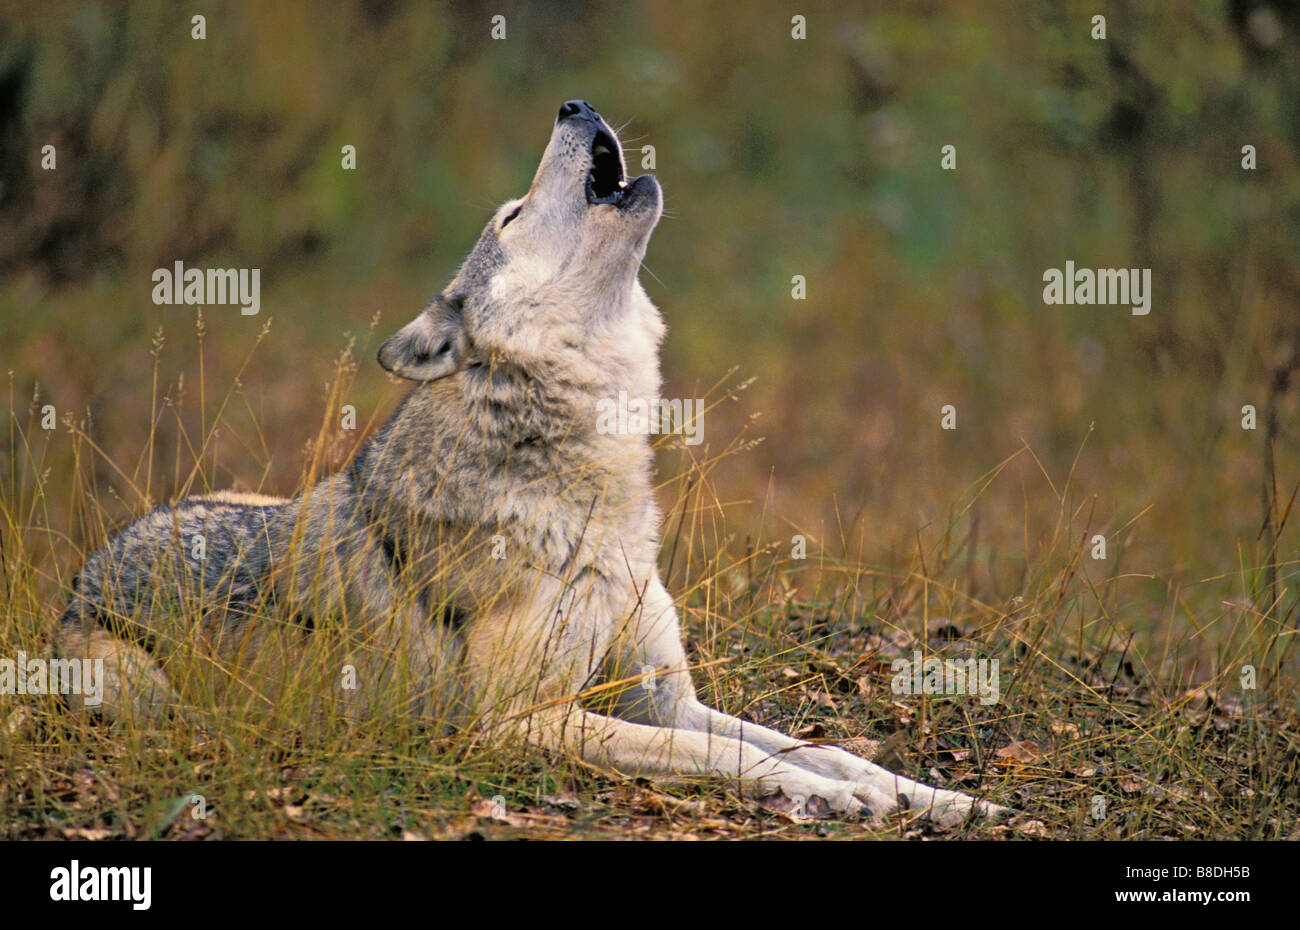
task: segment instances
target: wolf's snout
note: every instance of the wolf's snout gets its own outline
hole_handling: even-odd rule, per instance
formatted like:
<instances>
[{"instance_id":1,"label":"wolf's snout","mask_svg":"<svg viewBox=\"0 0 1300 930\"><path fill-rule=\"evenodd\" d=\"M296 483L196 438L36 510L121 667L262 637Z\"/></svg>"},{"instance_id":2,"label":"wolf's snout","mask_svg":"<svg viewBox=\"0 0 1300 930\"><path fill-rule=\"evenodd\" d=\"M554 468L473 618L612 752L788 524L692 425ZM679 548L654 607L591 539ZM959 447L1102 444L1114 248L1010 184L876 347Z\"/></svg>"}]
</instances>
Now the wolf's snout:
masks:
<instances>
[{"instance_id":1,"label":"wolf's snout","mask_svg":"<svg viewBox=\"0 0 1300 930\"><path fill-rule=\"evenodd\" d=\"M586 100L570 100L561 105L557 119L557 123L569 119L582 119L594 122L601 122L601 117Z\"/></svg>"},{"instance_id":2,"label":"wolf's snout","mask_svg":"<svg viewBox=\"0 0 1300 930\"><path fill-rule=\"evenodd\" d=\"M564 102L559 109L556 122L556 137L563 140L560 150L572 158L581 158L581 149L586 148L586 157L580 164L582 189L588 206L613 206L620 214L626 214L635 206L646 205L648 195L658 190L657 183L648 175L631 181L627 174L622 147L614 131L588 101L575 99Z\"/></svg>"}]
</instances>

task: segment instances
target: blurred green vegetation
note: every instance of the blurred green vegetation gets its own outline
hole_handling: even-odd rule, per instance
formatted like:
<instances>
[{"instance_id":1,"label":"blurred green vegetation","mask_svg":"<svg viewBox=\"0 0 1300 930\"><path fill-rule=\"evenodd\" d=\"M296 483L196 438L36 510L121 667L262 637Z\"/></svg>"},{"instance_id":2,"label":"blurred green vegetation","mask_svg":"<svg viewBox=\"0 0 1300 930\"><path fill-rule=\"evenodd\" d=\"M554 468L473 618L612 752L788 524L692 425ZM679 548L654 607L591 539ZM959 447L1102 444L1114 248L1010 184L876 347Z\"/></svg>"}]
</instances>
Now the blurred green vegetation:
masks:
<instances>
[{"instance_id":1,"label":"blurred green vegetation","mask_svg":"<svg viewBox=\"0 0 1300 930\"><path fill-rule=\"evenodd\" d=\"M641 278L671 327L664 359L670 397L700 393L734 368L754 385L710 413L705 435L715 453L742 427L768 441L714 469L718 495L778 539L796 525L830 547L860 535L869 558L915 547L917 530L942 524L981 475L1029 445L976 504L983 544L1025 551L1054 520L1067 473L1100 531L1131 552L1124 568L1153 580L1140 592L1153 613L1189 584L1206 612L1233 596L1259 600L1234 572L1267 559L1263 496L1278 522L1300 474L1295 372L1300 325L1300 16L1295 3L1054 4L424 3L126 5L8 0L0 24L0 368L13 371L14 404L24 418L32 393L81 419L109 458L137 470L150 430L154 333L162 328L158 390L195 392L201 361L209 408L232 386L268 318L275 323L239 377L242 395L205 467L204 481L291 491L324 409L325 385L350 334L361 363L348 397L364 423L385 414L401 391L370 360L378 339L410 318L453 272L495 204L526 189L560 101L586 97L621 131L632 163L652 144L668 206ZM262 314L208 307L201 344L192 309L153 305L150 273L181 259L188 265L262 268ZM1118 307L1044 306L1042 272L1070 260L1082 267L1151 267L1155 292L1149 317ZM1278 542L1283 612L1294 606L1298 531L1287 523ZM151 468L168 477L182 437L175 420L159 415ZM104 462L81 462L121 498L120 519L139 508ZM47 437L54 484L73 467L66 433ZM82 546L66 500L50 501L50 519ZM1276 419L1274 475L1265 487L1265 411ZM1261 430L1240 429L1242 405L1259 407ZM958 430L939 430L941 405L957 406ZM956 145L957 171L940 170L940 146ZM58 170L40 170L44 144L57 146ZM791 40L792 14L807 16L807 40ZM356 146L357 170L340 170L341 146ZM791 276L806 276L807 300L791 300ZM206 40L190 38L192 14L206 15ZM507 39L490 39L491 16L506 16ZM1089 37L1097 11L1108 17L1104 42ZM1257 149L1258 170L1241 169L1245 144Z\"/></svg>"}]
</instances>

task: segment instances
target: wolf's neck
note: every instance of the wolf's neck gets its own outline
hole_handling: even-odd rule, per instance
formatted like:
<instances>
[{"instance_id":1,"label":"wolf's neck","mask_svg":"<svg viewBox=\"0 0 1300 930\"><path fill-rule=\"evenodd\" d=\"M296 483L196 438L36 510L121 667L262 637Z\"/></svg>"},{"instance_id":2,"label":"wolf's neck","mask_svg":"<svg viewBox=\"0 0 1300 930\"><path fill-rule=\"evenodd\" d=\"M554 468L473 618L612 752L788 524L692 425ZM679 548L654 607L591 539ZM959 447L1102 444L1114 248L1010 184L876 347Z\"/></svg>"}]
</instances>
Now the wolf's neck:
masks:
<instances>
[{"instance_id":1,"label":"wolf's neck","mask_svg":"<svg viewBox=\"0 0 1300 930\"><path fill-rule=\"evenodd\" d=\"M654 395L659 389L658 349L664 334L662 318L634 277L624 285L604 285L585 296L544 291L532 302L510 308L512 313L478 314L469 318L467 331L475 353L487 366L514 372L548 388L551 393L572 395L577 408L588 408L594 400L624 391L634 395Z\"/></svg>"}]
</instances>

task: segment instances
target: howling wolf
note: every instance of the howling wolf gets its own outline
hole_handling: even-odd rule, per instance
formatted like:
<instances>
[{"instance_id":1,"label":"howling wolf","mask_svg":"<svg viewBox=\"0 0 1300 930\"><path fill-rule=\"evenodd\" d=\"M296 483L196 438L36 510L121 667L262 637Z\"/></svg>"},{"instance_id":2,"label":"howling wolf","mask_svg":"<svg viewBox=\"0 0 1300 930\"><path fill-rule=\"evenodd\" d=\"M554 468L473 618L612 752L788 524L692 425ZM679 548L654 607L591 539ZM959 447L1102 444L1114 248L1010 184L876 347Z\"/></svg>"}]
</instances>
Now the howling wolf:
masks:
<instances>
[{"instance_id":1,"label":"howling wolf","mask_svg":"<svg viewBox=\"0 0 1300 930\"><path fill-rule=\"evenodd\" d=\"M616 132L583 100L563 104L528 194L501 205L446 290L378 350L381 367L417 385L347 467L291 499L229 493L188 498L138 519L85 561L60 624L59 650L105 661L102 705L75 710L145 720L187 711L201 695L253 711L292 710L300 718L332 712L357 720L387 710L443 727L472 727L575 752L589 762L631 774L706 774L729 778L758 796L781 792L812 810L877 817L902 806L946 822L1002 810L959 793L918 784L831 745L810 745L703 705L692 687L675 603L656 571L660 516L651 490L652 453L647 435L596 429L597 405L621 395L651 402L660 389L658 352L665 325L636 278L662 208L661 185L649 174L628 181Z\"/></svg>"}]
</instances>

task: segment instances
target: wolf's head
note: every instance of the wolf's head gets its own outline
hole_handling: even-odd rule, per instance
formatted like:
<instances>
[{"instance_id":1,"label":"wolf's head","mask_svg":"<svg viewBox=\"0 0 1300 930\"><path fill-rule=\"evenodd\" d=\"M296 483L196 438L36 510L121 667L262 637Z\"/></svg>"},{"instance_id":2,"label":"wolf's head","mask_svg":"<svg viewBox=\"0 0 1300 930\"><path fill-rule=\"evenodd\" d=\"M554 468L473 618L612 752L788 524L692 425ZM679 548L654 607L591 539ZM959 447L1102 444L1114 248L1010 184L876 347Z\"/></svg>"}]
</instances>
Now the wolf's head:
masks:
<instances>
[{"instance_id":1,"label":"wolf's head","mask_svg":"<svg viewBox=\"0 0 1300 930\"><path fill-rule=\"evenodd\" d=\"M530 369L561 364L575 353L605 355L606 348L641 344L652 356L663 326L636 278L637 272L663 207L659 183L649 174L627 181L622 148L614 131L586 101L569 101L561 107L551 137L527 194L500 206L452 282L417 318L381 345L378 358L384 369L411 380L429 382L454 374L469 365L499 361ZM642 338L628 340L629 327Z\"/></svg>"}]
</instances>

